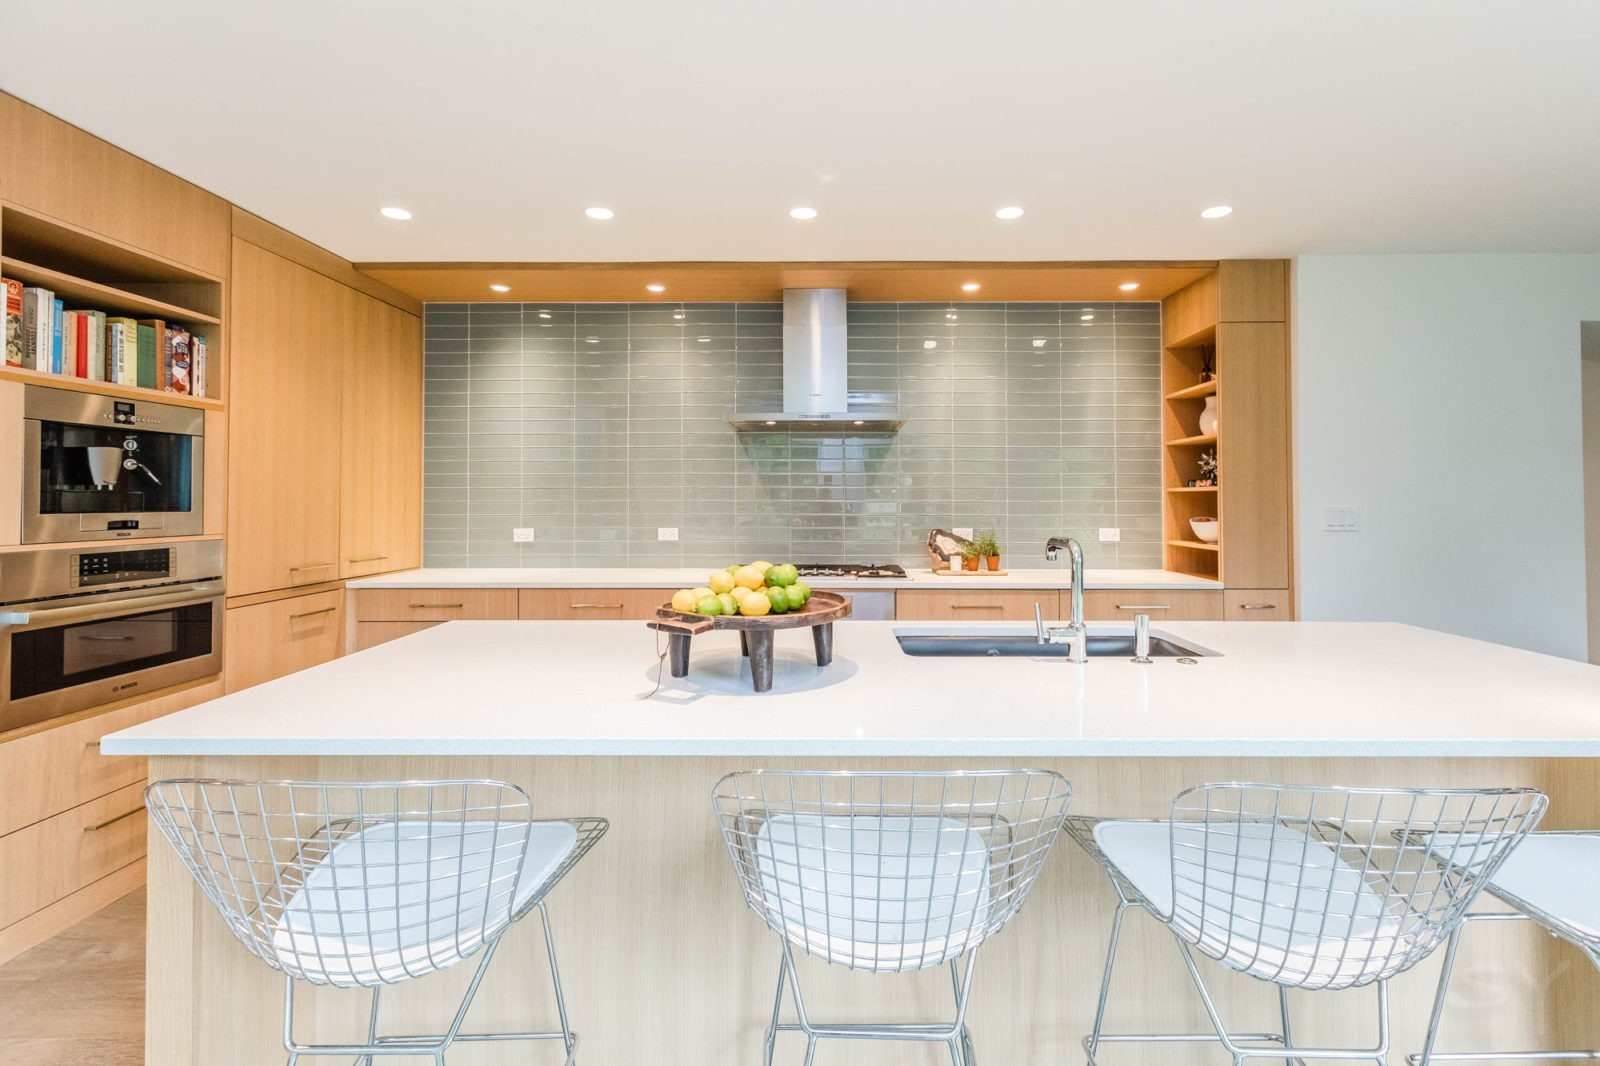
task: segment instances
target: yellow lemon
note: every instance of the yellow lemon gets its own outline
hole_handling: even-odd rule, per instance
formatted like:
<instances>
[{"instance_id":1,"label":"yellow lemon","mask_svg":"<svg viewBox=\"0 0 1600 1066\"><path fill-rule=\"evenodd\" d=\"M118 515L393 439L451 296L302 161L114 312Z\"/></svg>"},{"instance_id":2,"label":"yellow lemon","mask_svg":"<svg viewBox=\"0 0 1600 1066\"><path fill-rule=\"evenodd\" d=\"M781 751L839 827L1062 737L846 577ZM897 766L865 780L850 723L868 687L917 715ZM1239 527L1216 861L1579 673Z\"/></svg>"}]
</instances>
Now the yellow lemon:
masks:
<instances>
[{"instance_id":1,"label":"yellow lemon","mask_svg":"<svg viewBox=\"0 0 1600 1066\"><path fill-rule=\"evenodd\" d=\"M773 564L766 561L757 561L749 564L750 567L758 569L764 577L767 571L772 568Z\"/></svg>"},{"instance_id":2,"label":"yellow lemon","mask_svg":"<svg viewBox=\"0 0 1600 1066\"><path fill-rule=\"evenodd\" d=\"M767 615L771 609L771 603L766 595L756 595L752 594L746 596L739 604L740 615L751 617L759 617Z\"/></svg>"},{"instance_id":3,"label":"yellow lemon","mask_svg":"<svg viewBox=\"0 0 1600 1066\"><path fill-rule=\"evenodd\" d=\"M730 593L736 601L741 602L752 593L752 590L743 586L735 585L730 591Z\"/></svg>"},{"instance_id":4,"label":"yellow lemon","mask_svg":"<svg viewBox=\"0 0 1600 1066\"><path fill-rule=\"evenodd\" d=\"M710 588L702 586L692 590L696 597L697 601L709 596L714 596L715 592Z\"/></svg>"},{"instance_id":5,"label":"yellow lemon","mask_svg":"<svg viewBox=\"0 0 1600 1066\"><path fill-rule=\"evenodd\" d=\"M676 592L672 597L671 606L673 610L686 613L694 613L700 598L692 590L684 589Z\"/></svg>"},{"instance_id":6,"label":"yellow lemon","mask_svg":"<svg viewBox=\"0 0 1600 1066\"><path fill-rule=\"evenodd\" d=\"M710 575L708 585L714 593L720 594L730 592L735 584L733 576L726 572L718 570Z\"/></svg>"},{"instance_id":7,"label":"yellow lemon","mask_svg":"<svg viewBox=\"0 0 1600 1066\"><path fill-rule=\"evenodd\" d=\"M757 569L754 564L741 568L734 577L735 583L740 586L750 589L762 588L764 581L764 571Z\"/></svg>"}]
</instances>

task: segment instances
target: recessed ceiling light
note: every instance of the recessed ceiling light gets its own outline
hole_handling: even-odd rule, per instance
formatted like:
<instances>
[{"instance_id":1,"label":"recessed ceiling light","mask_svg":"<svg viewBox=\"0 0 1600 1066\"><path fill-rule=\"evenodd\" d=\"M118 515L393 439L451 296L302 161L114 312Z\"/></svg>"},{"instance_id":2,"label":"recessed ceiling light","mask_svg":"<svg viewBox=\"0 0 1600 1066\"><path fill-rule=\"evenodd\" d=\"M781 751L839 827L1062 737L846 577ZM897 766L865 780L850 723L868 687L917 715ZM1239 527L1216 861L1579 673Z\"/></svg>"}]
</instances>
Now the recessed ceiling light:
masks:
<instances>
[{"instance_id":1,"label":"recessed ceiling light","mask_svg":"<svg viewBox=\"0 0 1600 1066\"><path fill-rule=\"evenodd\" d=\"M1022 217L1024 213L1024 209L1016 206L1007 206L996 210L995 215L998 219L1007 220L1012 220Z\"/></svg>"},{"instance_id":2,"label":"recessed ceiling light","mask_svg":"<svg viewBox=\"0 0 1600 1066\"><path fill-rule=\"evenodd\" d=\"M654 293L661 293L665 291L666 287L661 284L648 284L646 287L647 291Z\"/></svg>"},{"instance_id":3,"label":"recessed ceiling light","mask_svg":"<svg viewBox=\"0 0 1600 1066\"><path fill-rule=\"evenodd\" d=\"M804 206L801 206L790 209L789 216L797 220L810 220L818 217L818 212L815 208Z\"/></svg>"},{"instance_id":4,"label":"recessed ceiling light","mask_svg":"<svg viewBox=\"0 0 1600 1066\"><path fill-rule=\"evenodd\" d=\"M1119 285L1119 289L1122 291L1129 292L1137 290L1140 286L1140 283L1136 282L1127 282Z\"/></svg>"},{"instance_id":5,"label":"recessed ceiling light","mask_svg":"<svg viewBox=\"0 0 1600 1066\"><path fill-rule=\"evenodd\" d=\"M924 340L923 345L924 349L931 350L937 348L938 344L937 340Z\"/></svg>"},{"instance_id":6,"label":"recessed ceiling light","mask_svg":"<svg viewBox=\"0 0 1600 1066\"><path fill-rule=\"evenodd\" d=\"M980 283L973 282L963 283L961 287L963 291L970 292L978 291L981 287Z\"/></svg>"},{"instance_id":7,"label":"recessed ceiling light","mask_svg":"<svg viewBox=\"0 0 1600 1066\"><path fill-rule=\"evenodd\" d=\"M592 219L599 220L608 220L614 218L614 211L610 208L599 206L594 206L585 209L586 216Z\"/></svg>"},{"instance_id":8,"label":"recessed ceiling light","mask_svg":"<svg viewBox=\"0 0 1600 1066\"><path fill-rule=\"evenodd\" d=\"M403 221L412 219L413 215L410 211L404 208L396 206L388 206L380 208L380 213L385 217L390 219Z\"/></svg>"},{"instance_id":9,"label":"recessed ceiling light","mask_svg":"<svg viewBox=\"0 0 1600 1066\"><path fill-rule=\"evenodd\" d=\"M1232 213L1233 209L1231 206L1223 205L1217 205L1205 209L1200 212L1201 217L1205 219L1216 219L1224 217Z\"/></svg>"},{"instance_id":10,"label":"recessed ceiling light","mask_svg":"<svg viewBox=\"0 0 1600 1066\"><path fill-rule=\"evenodd\" d=\"M496 283L490 285L489 288L493 291L499 293L505 293L510 291L510 286L503 284Z\"/></svg>"}]
</instances>

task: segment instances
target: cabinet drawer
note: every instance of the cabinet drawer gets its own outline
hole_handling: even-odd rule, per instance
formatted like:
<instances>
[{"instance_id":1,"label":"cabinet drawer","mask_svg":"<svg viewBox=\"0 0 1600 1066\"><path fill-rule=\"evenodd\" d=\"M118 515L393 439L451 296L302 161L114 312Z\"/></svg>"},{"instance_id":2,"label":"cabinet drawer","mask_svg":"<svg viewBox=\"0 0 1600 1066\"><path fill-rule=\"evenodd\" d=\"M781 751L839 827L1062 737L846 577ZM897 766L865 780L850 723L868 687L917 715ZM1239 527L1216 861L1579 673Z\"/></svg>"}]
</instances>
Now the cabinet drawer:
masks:
<instances>
[{"instance_id":1,"label":"cabinet drawer","mask_svg":"<svg viewBox=\"0 0 1600 1066\"><path fill-rule=\"evenodd\" d=\"M904 590L896 592L896 620L945 621L1033 620L1035 604L1039 604L1046 619L1060 618L1061 593L1054 589L1039 590L994 588L966 590ZM975 583L986 579L974 578Z\"/></svg>"},{"instance_id":2,"label":"cabinet drawer","mask_svg":"<svg viewBox=\"0 0 1600 1066\"><path fill-rule=\"evenodd\" d=\"M361 589L354 592L357 622L438 622L454 620L512 620L518 617L518 594L516 589L476 589L421 588L417 589Z\"/></svg>"},{"instance_id":3,"label":"cabinet drawer","mask_svg":"<svg viewBox=\"0 0 1600 1066\"><path fill-rule=\"evenodd\" d=\"M1137 614L1147 614L1153 622L1170 621L1217 621L1223 618L1222 590L1113 589L1085 590L1084 607L1086 618L1093 621L1132 620ZM1063 592L1063 611L1070 611L1068 593Z\"/></svg>"},{"instance_id":4,"label":"cabinet drawer","mask_svg":"<svg viewBox=\"0 0 1600 1066\"><path fill-rule=\"evenodd\" d=\"M654 618L657 609L670 601L673 589L644 589L588 588L584 589L523 589L519 591L519 618L526 620L643 620Z\"/></svg>"},{"instance_id":5,"label":"cabinet drawer","mask_svg":"<svg viewBox=\"0 0 1600 1066\"><path fill-rule=\"evenodd\" d=\"M1292 603L1288 589L1252 590L1229 589L1224 593L1227 621L1293 621Z\"/></svg>"},{"instance_id":6,"label":"cabinet drawer","mask_svg":"<svg viewBox=\"0 0 1600 1066\"><path fill-rule=\"evenodd\" d=\"M145 700L0 744L0 835L10 833L143 779L146 773L146 759L132 756L101 756L98 743L103 736L222 695L221 683L214 681L160 697Z\"/></svg>"},{"instance_id":7,"label":"cabinet drawer","mask_svg":"<svg viewBox=\"0 0 1600 1066\"><path fill-rule=\"evenodd\" d=\"M230 693L337 658L342 654L345 642L344 615L345 592L341 589L332 590L226 610L225 683Z\"/></svg>"},{"instance_id":8,"label":"cabinet drawer","mask_svg":"<svg viewBox=\"0 0 1600 1066\"><path fill-rule=\"evenodd\" d=\"M144 857L147 829L142 799L143 779L119 790L0 838L0 904L0 929L11 924Z\"/></svg>"},{"instance_id":9,"label":"cabinet drawer","mask_svg":"<svg viewBox=\"0 0 1600 1066\"><path fill-rule=\"evenodd\" d=\"M356 626L356 651L364 650L441 624L437 622L358 622Z\"/></svg>"}]
</instances>

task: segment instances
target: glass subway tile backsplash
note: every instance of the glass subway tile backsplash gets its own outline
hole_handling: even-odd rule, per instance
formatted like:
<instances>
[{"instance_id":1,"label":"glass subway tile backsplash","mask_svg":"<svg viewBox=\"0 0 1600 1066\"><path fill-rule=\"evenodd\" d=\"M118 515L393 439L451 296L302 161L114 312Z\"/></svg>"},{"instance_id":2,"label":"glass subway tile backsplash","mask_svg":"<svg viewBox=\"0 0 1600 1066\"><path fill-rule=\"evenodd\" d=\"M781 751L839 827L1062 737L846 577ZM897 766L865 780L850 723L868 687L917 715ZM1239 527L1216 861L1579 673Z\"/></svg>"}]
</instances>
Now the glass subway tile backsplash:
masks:
<instances>
[{"instance_id":1,"label":"glass subway tile backsplash","mask_svg":"<svg viewBox=\"0 0 1600 1066\"><path fill-rule=\"evenodd\" d=\"M1160 308L1158 303L850 303L848 315L851 401L891 404L907 418L899 433L735 432L725 420L732 411L782 408L781 303L728 304L429 304L426 310L425 564L429 566L708 566L753 560L894 562L924 567L926 534L934 527L995 527L1009 568L1048 567L1042 547L1052 534L1077 535L1092 567L1161 566ZM1120 543L1099 542L1102 527L1121 528ZM534 543L513 543L517 527L534 529ZM678 528L677 542L658 541L659 528Z\"/></svg>"}]
</instances>

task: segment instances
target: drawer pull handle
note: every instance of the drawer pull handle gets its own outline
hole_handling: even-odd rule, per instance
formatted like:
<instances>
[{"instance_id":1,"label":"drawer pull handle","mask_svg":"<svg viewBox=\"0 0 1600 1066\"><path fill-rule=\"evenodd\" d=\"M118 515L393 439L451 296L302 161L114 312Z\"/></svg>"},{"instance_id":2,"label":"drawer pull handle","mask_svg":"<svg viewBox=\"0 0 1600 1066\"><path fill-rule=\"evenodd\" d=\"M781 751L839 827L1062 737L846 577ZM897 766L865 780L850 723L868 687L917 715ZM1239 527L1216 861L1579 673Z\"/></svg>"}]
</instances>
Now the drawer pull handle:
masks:
<instances>
[{"instance_id":1,"label":"drawer pull handle","mask_svg":"<svg viewBox=\"0 0 1600 1066\"><path fill-rule=\"evenodd\" d=\"M1001 605L995 604L988 605L980 604L951 604L949 609L956 610L1002 610Z\"/></svg>"},{"instance_id":2,"label":"drawer pull handle","mask_svg":"<svg viewBox=\"0 0 1600 1066\"><path fill-rule=\"evenodd\" d=\"M99 823L83 827L83 832L87 833L100 831L126 819L133 817L143 812L145 808L142 805L131 810Z\"/></svg>"},{"instance_id":3,"label":"drawer pull handle","mask_svg":"<svg viewBox=\"0 0 1600 1066\"><path fill-rule=\"evenodd\" d=\"M1277 605L1269 603L1267 604L1243 604L1239 605L1241 610L1261 610L1276 609Z\"/></svg>"},{"instance_id":4,"label":"drawer pull handle","mask_svg":"<svg viewBox=\"0 0 1600 1066\"><path fill-rule=\"evenodd\" d=\"M134 640L133 635L109 636L104 636L88 634L76 634L77 639L86 641L103 642L130 642Z\"/></svg>"},{"instance_id":5,"label":"drawer pull handle","mask_svg":"<svg viewBox=\"0 0 1600 1066\"><path fill-rule=\"evenodd\" d=\"M464 603L413 603L409 604L409 609L433 609L437 610L452 609L460 609L464 607Z\"/></svg>"},{"instance_id":6,"label":"drawer pull handle","mask_svg":"<svg viewBox=\"0 0 1600 1066\"><path fill-rule=\"evenodd\" d=\"M575 603L570 605L572 609L622 609L625 605L621 603L608 604L594 603Z\"/></svg>"},{"instance_id":7,"label":"drawer pull handle","mask_svg":"<svg viewBox=\"0 0 1600 1066\"><path fill-rule=\"evenodd\" d=\"M330 613L338 609L334 606L330 606L325 608L288 615L289 621Z\"/></svg>"},{"instance_id":8,"label":"drawer pull handle","mask_svg":"<svg viewBox=\"0 0 1600 1066\"><path fill-rule=\"evenodd\" d=\"M295 573L310 570L330 568L335 565L331 563L305 564L300 566L288 568L290 573Z\"/></svg>"},{"instance_id":9,"label":"drawer pull handle","mask_svg":"<svg viewBox=\"0 0 1600 1066\"><path fill-rule=\"evenodd\" d=\"M347 561L354 564L377 561L385 561L388 557L384 555L357 558L352 558Z\"/></svg>"},{"instance_id":10,"label":"drawer pull handle","mask_svg":"<svg viewBox=\"0 0 1600 1066\"><path fill-rule=\"evenodd\" d=\"M1115 604L1116 608L1122 610L1167 610L1171 609L1170 605L1160 604L1136 604L1132 605L1124 604Z\"/></svg>"},{"instance_id":11,"label":"drawer pull handle","mask_svg":"<svg viewBox=\"0 0 1600 1066\"><path fill-rule=\"evenodd\" d=\"M101 747L101 741L97 740L85 742L84 749L87 750L99 750Z\"/></svg>"}]
</instances>

